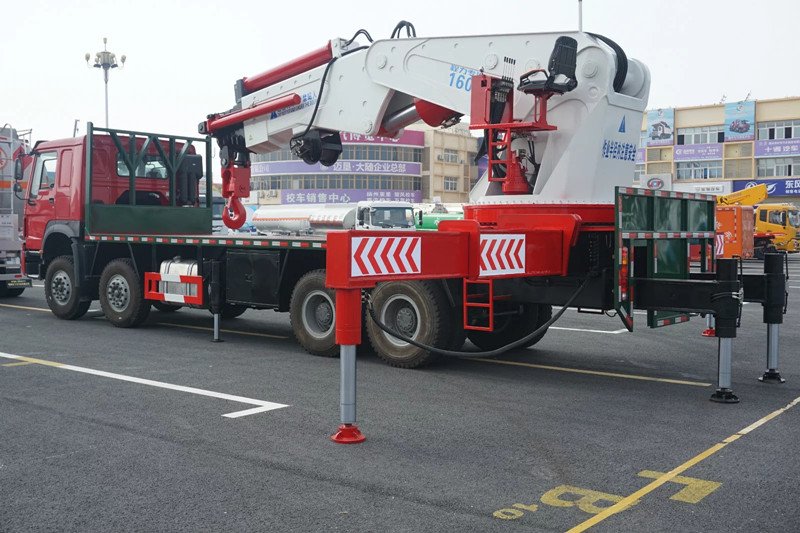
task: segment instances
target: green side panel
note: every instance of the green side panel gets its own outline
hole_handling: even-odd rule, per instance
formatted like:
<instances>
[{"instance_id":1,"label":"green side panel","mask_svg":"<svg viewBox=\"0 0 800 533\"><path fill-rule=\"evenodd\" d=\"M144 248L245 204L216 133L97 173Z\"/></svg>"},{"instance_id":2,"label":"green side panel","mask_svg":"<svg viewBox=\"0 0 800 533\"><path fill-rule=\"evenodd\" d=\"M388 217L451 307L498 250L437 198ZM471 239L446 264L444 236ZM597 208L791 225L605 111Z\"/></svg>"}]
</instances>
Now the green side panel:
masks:
<instances>
[{"instance_id":1,"label":"green side panel","mask_svg":"<svg viewBox=\"0 0 800 533\"><path fill-rule=\"evenodd\" d=\"M449 213L442 213L436 214L432 213L430 214L423 214L421 224L418 218L416 220L416 228L423 230L436 230L440 222L444 220L463 220L463 214Z\"/></svg>"},{"instance_id":2,"label":"green side panel","mask_svg":"<svg viewBox=\"0 0 800 533\"><path fill-rule=\"evenodd\" d=\"M136 206L91 204L88 208L86 219L86 227L88 232L94 234L112 233L125 234L184 234L195 235L210 234L212 226L212 209L203 207Z\"/></svg>"},{"instance_id":3,"label":"green side panel","mask_svg":"<svg viewBox=\"0 0 800 533\"><path fill-rule=\"evenodd\" d=\"M690 279L689 246L691 242L713 243L715 239L693 239L679 235L688 232L713 232L715 202L710 199L702 199L696 195L676 193L659 194L643 190L627 188L617 188L615 206L615 284L614 297L615 307L627 328L632 330L633 318L632 311L635 295L623 293L620 282L624 266L621 254L626 249L629 260L645 257L645 264L636 264L635 269L629 267L628 279L629 285L635 270L638 276L644 276L649 279ZM648 327L659 327L689 320L688 314L669 311L647 310ZM636 233L630 237L622 238L622 232ZM673 235L656 235L656 233L672 233ZM646 254L641 254L642 248L646 249Z\"/></svg>"}]
</instances>

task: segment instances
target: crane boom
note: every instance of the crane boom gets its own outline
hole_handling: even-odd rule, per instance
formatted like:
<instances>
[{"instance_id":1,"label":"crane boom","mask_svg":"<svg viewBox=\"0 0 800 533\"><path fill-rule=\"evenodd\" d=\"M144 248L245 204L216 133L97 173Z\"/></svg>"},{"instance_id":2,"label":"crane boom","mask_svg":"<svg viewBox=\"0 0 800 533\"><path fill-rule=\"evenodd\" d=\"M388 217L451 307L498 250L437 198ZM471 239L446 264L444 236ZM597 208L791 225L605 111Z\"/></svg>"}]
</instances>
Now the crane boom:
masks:
<instances>
[{"instance_id":1,"label":"crane boom","mask_svg":"<svg viewBox=\"0 0 800 533\"><path fill-rule=\"evenodd\" d=\"M650 79L648 69L604 36L580 32L385 39L361 47L355 40L331 39L326 47L236 84L236 106L229 112L209 115L198 129L216 137L221 147L223 195L229 199L228 220L236 217L238 198L249 196L249 155L289 148L307 163L334 164L342 150L339 132L397 137L404 127L420 120L432 126L448 127L469 114L471 129L483 129L492 166L470 195L473 203L550 203L555 202L610 203L615 186L628 186L632 180L641 117L647 103Z\"/></svg>"},{"instance_id":2,"label":"crane boom","mask_svg":"<svg viewBox=\"0 0 800 533\"><path fill-rule=\"evenodd\" d=\"M739 191L724 195L717 196L717 205L731 205L754 206L764 201L768 196L767 184L759 184Z\"/></svg>"}]
</instances>

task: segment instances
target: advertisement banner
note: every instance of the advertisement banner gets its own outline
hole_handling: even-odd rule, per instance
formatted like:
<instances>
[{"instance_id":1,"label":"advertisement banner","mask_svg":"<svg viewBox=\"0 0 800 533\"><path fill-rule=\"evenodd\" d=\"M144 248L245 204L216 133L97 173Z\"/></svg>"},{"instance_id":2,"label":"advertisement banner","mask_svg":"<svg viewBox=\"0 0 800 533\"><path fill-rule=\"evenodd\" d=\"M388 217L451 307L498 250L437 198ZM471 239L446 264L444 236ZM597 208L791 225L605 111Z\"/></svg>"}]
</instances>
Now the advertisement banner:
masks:
<instances>
[{"instance_id":1,"label":"advertisement banner","mask_svg":"<svg viewBox=\"0 0 800 533\"><path fill-rule=\"evenodd\" d=\"M739 180L733 182L733 192L737 192L758 185L763 184L767 184L767 191L770 196L800 196L800 177L796 178L774 179Z\"/></svg>"},{"instance_id":2,"label":"advertisement banner","mask_svg":"<svg viewBox=\"0 0 800 533\"><path fill-rule=\"evenodd\" d=\"M645 162L645 149L643 148L638 148L636 152L635 160L635 164L644 164Z\"/></svg>"},{"instance_id":3,"label":"advertisement banner","mask_svg":"<svg viewBox=\"0 0 800 533\"><path fill-rule=\"evenodd\" d=\"M642 175L640 183L641 183L640 188L644 188L652 190L666 190L664 191L672 190L672 174L668 173L662 173L660 174L646 174Z\"/></svg>"},{"instance_id":4,"label":"advertisement banner","mask_svg":"<svg viewBox=\"0 0 800 533\"><path fill-rule=\"evenodd\" d=\"M725 142L752 140L755 138L755 101L745 101L741 102L725 103L725 114L724 137Z\"/></svg>"},{"instance_id":5,"label":"advertisement banner","mask_svg":"<svg viewBox=\"0 0 800 533\"><path fill-rule=\"evenodd\" d=\"M408 146L415 146L420 147L424 146L424 132L420 131L405 130L401 136L395 139L387 137L374 136L345 132L340 133L342 143L367 144L386 144Z\"/></svg>"},{"instance_id":6,"label":"advertisement banner","mask_svg":"<svg viewBox=\"0 0 800 533\"><path fill-rule=\"evenodd\" d=\"M712 144L696 144L675 146L674 151L674 161L690 161L713 160L722 159L723 153L723 144L714 143Z\"/></svg>"},{"instance_id":7,"label":"advertisement banner","mask_svg":"<svg viewBox=\"0 0 800 533\"><path fill-rule=\"evenodd\" d=\"M759 140L755 142L755 158L768 157L779 157L800 155L800 138L793 138L794 139Z\"/></svg>"},{"instance_id":8,"label":"advertisement banner","mask_svg":"<svg viewBox=\"0 0 800 533\"><path fill-rule=\"evenodd\" d=\"M647 146L661 146L674 144L674 109L671 108L667 109L662 109L652 110L647 112Z\"/></svg>"},{"instance_id":9,"label":"advertisement banner","mask_svg":"<svg viewBox=\"0 0 800 533\"><path fill-rule=\"evenodd\" d=\"M418 190L383 190L361 189L317 189L289 190L285 189L280 191L281 203L286 204L346 203L370 200L375 201L404 201L418 203L422 201L422 192Z\"/></svg>"},{"instance_id":10,"label":"advertisement banner","mask_svg":"<svg viewBox=\"0 0 800 533\"><path fill-rule=\"evenodd\" d=\"M421 176L421 163L411 162L385 161L341 160L328 167L324 166L319 163L310 165L298 160L290 161L262 162L252 164L251 169L252 175L323 174L383 174Z\"/></svg>"}]
</instances>

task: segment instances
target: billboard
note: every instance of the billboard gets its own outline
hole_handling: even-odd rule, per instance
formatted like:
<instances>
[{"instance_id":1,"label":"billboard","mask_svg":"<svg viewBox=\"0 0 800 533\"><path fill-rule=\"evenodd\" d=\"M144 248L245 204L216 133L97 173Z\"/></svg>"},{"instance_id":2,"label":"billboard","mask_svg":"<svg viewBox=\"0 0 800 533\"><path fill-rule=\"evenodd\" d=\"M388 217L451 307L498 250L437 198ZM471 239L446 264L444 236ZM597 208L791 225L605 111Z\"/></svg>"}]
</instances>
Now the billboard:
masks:
<instances>
[{"instance_id":1,"label":"billboard","mask_svg":"<svg viewBox=\"0 0 800 533\"><path fill-rule=\"evenodd\" d=\"M252 175L328 174L381 174L421 176L421 163L397 161L347 160L339 160L330 167L324 166L319 163L309 165L299 160L292 160L288 161L260 162L251 164L251 171Z\"/></svg>"},{"instance_id":2,"label":"billboard","mask_svg":"<svg viewBox=\"0 0 800 533\"><path fill-rule=\"evenodd\" d=\"M780 157L800 155L800 138L794 138L792 139L760 140L755 141L755 158L770 157Z\"/></svg>"},{"instance_id":3,"label":"billboard","mask_svg":"<svg viewBox=\"0 0 800 533\"><path fill-rule=\"evenodd\" d=\"M663 109L651 110L647 112L647 146L665 146L674 144L674 109Z\"/></svg>"},{"instance_id":4,"label":"billboard","mask_svg":"<svg viewBox=\"0 0 800 533\"><path fill-rule=\"evenodd\" d=\"M712 144L696 144L675 146L674 151L674 161L691 161L714 160L722 159L723 155L722 144L714 143Z\"/></svg>"},{"instance_id":5,"label":"billboard","mask_svg":"<svg viewBox=\"0 0 800 533\"><path fill-rule=\"evenodd\" d=\"M725 103L725 114L724 139L726 142L733 141L740 141L753 140L755 137L755 101L742 101L742 102Z\"/></svg>"},{"instance_id":6,"label":"billboard","mask_svg":"<svg viewBox=\"0 0 800 533\"><path fill-rule=\"evenodd\" d=\"M361 201L404 201L418 203L422 201L422 191L416 190L385 190L363 189L282 189L280 195L282 204L306 204L329 203L349 203Z\"/></svg>"},{"instance_id":7,"label":"billboard","mask_svg":"<svg viewBox=\"0 0 800 533\"><path fill-rule=\"evenodd\" d=\"M766 184L769 196L800 196L800 177L796 178L774 179L739 180L733 181L733 191L736 192L762 184Z\"/></svg>"},{"instance_id":8,"label":"billboard","mask_svg":"<svg viewBox=\"0 0 800 533\"><path fill-rule=\"evenodd\" d=\"M424 132L420 131L404 130L403 134L397 138L374 136L345 132L340 133L342 143L367 144L385 144L390 145L413 146L421 147L424 146Z\"/></svg>"}]
</instances>

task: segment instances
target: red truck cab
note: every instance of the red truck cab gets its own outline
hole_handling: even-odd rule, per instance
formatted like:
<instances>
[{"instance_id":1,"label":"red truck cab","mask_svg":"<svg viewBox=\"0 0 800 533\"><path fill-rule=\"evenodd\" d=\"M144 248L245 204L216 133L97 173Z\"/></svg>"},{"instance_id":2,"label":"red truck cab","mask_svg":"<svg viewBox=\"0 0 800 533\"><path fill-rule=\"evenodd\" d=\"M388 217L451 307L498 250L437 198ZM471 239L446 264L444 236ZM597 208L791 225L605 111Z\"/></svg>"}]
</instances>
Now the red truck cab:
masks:
<instances>
[{"instance_id":1,"label":"red truck cab","mask_svg":"<svg viewBox=\"0 0 800 533\"><path fill-rule=\"evenodd\" d=\"M29 177L23 225L25 270L31 275L43 277L48 259L61 255L74 253L73 245L85 237L87 216L105 206L137 206L145 210L146 206L163 207L198 206L197 180L177 179L183 176L175 163L191 161L196 167L203 167L192 145L181 143L170 143L139 137L129 137L113 134L95 134L85 136L37 143L30 154L25 156L26 173ZM104 217L109 221L119 214ZM94 213L94 221L98 222L98 214Z\"/></svg>"}]
</instances>

